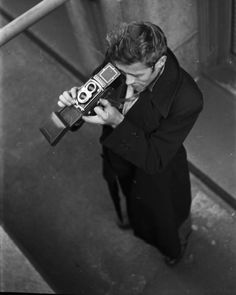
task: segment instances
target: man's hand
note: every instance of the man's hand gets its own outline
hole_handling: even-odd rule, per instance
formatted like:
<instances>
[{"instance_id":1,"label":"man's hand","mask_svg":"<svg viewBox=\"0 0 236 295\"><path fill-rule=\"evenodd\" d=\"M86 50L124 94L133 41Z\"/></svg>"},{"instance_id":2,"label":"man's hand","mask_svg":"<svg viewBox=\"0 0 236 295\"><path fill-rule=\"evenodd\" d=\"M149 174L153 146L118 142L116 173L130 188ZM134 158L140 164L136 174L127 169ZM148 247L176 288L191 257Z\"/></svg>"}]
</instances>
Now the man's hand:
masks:
<instances>
[{"instance_id":1,"label":"man's hand","mask_svg":"<svg viewBox=\"0 0 236 295\"><path fill-rule=\"evenodd\" d=\"M83 116L84 121L90 123L104 125L104 124L112 126L114 128L118 125L123 121L124 117L116 108L112 106L108 100L104 99L100 99L99 101L100 105L95 107L94 110L96 114L95 116Z\"/></svg>"},{"instance_id":2,"label":"man's hand","mask_svg":"<svg viewBox=\"0 0 236 295\"><path fill-rule=\"evenodd\" d=\"M71 90L67 91L65 91L59 96L58 105L59 106L61 107L70 106L74 104L77 96L78 90L79 92L80 87L73 87Z\"/></svg>"}]
</instances>

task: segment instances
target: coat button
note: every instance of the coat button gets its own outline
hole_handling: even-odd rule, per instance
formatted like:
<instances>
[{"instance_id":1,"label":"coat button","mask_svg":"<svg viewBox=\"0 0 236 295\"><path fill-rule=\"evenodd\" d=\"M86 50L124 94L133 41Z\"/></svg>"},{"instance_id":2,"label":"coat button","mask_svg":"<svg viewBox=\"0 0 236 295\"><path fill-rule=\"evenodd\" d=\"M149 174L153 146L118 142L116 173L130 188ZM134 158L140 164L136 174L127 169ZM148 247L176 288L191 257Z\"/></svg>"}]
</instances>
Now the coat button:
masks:
<instances>
[{"instance_id":1,"label":"coat button","mask_svg":"<svg viewBox=\"0 0 236 295\"><path fill-rule=\"evenodd\" d=\"M122 142L121 145L122 148L126 150L129 150L130 149L130 145L128 143Z\"/></svg>"},{"instance_id":2,"label":"coat button","mask_svg":"<svg viewBox=\"0 0 236 295\"><path fill-rule=\"evenodd\" d=\"M138 137L138 133L135 131L131 133L133 134L131 135Z\"/></svg>"},{"instance_id":3,"label":"coat button","mask_svg":"<svg viewBox=\"0 0 236 295\"><path fill-rule=\"evenodd\" d=\"M143 198L141 196L137 195L135 197L136 200L141 200Z\"/></svg>"}]
</instances>

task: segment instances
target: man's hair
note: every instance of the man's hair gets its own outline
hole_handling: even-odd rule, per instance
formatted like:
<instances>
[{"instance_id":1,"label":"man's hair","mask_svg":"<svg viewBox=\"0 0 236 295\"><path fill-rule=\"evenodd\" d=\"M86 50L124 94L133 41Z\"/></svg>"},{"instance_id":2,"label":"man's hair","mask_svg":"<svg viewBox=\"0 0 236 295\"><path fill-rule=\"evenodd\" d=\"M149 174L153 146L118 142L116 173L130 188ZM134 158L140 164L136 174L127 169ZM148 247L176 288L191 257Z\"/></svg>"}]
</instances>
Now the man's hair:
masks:
<instances>
[{"instance_id":1,"label":"man's hair","mask_svg":"<svg viewBox=\"0 0 236 295\"><path fill-rule=\"evenodd\" d=\"M108 59L113 62L118 62L127 65L138 62L143 62L146 66L151 67L157 62L160 57L166 54L167 50L167 43L166 38L161 28L156 25L149 22L132 22L128 24L122 23L119 28L113 31L108 34L106 39L108 43L107 56Z\"/></svg>"}]
</instances>

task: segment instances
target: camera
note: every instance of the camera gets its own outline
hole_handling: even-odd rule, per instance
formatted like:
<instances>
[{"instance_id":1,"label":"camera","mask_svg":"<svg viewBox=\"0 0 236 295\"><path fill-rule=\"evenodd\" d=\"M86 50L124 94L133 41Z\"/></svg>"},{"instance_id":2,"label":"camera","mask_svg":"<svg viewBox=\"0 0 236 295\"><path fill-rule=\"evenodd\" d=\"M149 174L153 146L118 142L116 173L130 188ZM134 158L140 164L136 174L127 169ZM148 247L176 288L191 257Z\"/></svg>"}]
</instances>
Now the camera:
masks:
<instances>
[{"instance_id":1,"label":"camera","mask_svg":"<svg viewBox=\"0 0 236 295\"><path fill-rule=\"evenodd\" d=\"M74 127L79 128L83 123L82 115L87 115L91 113L101 97L109 91L109 87L121 74L116 67L114 67L111 63L107 63L100 71L89 79L78 91L77 96L75 102L72 106L66 106L62 108L58 111L52 112L49 118L42 127L39 128L41 132L47 140L52 146L56 145L66 132Z\"/></svg>"}]
</instances>

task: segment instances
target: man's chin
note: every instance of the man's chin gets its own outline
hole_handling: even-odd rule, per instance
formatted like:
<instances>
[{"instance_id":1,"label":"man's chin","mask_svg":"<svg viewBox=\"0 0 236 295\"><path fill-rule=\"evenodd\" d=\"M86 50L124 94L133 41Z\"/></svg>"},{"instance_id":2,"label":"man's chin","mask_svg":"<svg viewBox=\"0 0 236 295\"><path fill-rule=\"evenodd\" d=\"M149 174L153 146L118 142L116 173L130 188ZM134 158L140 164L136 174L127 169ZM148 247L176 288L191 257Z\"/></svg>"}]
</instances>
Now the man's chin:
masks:
<instances>
[{"instance_id":1,"label":"man's chin","mask_svg":"<svg viewBox=\"0 0 236 295\"><path fill-rule=\"evenodd\" d=\"M134 92L134 93L138 93L143 91L145 87L140 85L136 85L138 86L133 86Z\"/></svg>"}]
</instances>

